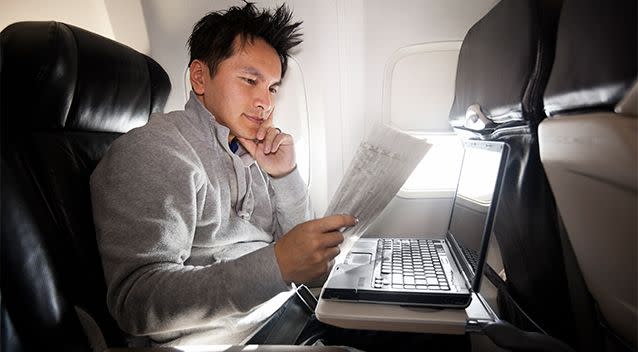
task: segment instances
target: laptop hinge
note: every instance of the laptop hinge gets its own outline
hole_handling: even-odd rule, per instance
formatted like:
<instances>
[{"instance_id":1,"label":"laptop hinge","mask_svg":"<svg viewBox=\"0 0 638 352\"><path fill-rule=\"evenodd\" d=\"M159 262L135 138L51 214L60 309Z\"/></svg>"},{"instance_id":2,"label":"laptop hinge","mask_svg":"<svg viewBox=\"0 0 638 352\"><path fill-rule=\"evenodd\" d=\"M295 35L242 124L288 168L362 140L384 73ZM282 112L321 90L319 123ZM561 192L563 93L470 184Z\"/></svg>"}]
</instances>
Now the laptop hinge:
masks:
<instances>
[{"instance_id":1,"label":"laptop hinge","mask_svg":"<svg viewBox=\"0 0 638 352\"><path fill-rule=\"evenodd\" d=\"M466 322L466 327L465 329L467 333L473 333L482 334L483 332L483 328L489 324L494 322L494 320L480 319L468 319Z\"/></svg>"}]
</instances>

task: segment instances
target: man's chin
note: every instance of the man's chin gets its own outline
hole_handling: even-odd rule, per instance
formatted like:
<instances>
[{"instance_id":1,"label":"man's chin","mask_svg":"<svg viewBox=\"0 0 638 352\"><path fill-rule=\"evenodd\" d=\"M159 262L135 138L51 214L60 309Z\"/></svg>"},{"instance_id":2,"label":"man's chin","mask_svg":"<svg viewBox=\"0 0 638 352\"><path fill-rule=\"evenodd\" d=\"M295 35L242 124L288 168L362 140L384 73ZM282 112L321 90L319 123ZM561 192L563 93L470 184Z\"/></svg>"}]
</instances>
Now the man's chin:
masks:
<instances>
[{"instance_id":1,"label":"man's chin","mask_svg":"<svg viewBox=\"0 0 638 352\"><path fill-rule=\"evenodd\" d=\"M257 131L252 132L254 131L248 132L244 131L243 133L238 133L234 135L240 138L256 141L257 139Z\"/></svg>"}]
</instances>

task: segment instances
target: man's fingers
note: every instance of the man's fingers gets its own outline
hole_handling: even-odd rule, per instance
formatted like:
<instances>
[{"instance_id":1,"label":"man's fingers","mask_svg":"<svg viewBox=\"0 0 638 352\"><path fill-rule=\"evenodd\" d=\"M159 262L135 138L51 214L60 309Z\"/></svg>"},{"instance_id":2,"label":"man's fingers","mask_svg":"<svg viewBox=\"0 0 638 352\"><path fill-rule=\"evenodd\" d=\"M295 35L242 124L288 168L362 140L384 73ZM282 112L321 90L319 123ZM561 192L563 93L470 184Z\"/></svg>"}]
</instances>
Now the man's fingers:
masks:
<instances>
[{"instance_id":1,"label":"man's fingers","mask_svg":"<svg viewBox=\"0 0 638 352\"><path fill-rule=\"evenodd\" d=\"M277 151L281 145L289 145L294 143L291 135L284 133L282 133L280 129L276 128L270 128L266 134L265 138L263 142L264 146L264 151L266 154L273 153L277 152Z\"/></svg>"},{"instance_id":2,"label":"man's fingers","mask_svg":"<svg viewBox=\"0 0 638 352\"><path fill-rule=\"evenodd\" d=\"M259 128L256 135L256 139L260 141L263 141L265 138L270 127L270 126L264 123L262 123Z\"/></svg>"},{"instance_id":3,"label":"man's fingers","mask_svg":"<svg viewBox=\"0 0 638 352\"><path fill-rule=\"evenodd\" d=\"M343 242L344 238L343 234L339 232L335 231L336 232L331 232L323 234L321 236L323 247L333 247L337 246Z\"/></svg>"},{"instance_id":4,"label":"man's fingers","mask_svg":"<svg viewBox=\"0 0 638 352\"><path fill-rule=\"evenodd\" d=\"M266 133L265 138L263 141L264 147L264 152L267 154L271 152L273 147L273 143L275 139L280 133L280 131L276 128L269 128Z\"/></svg>"},{"instance_id":5,"label":"man's fingers","mask_svg":"<svg viewBox=\"0 0 638 352\"><path fill-rule=\"evenodd\" d=\"M326 217L314 220L308 222L309 226L312 226L314 230L322 233L331 232L335 231L343 227L351 227L355 225L358 221L357 219L349 215L332 215Z\"/></svg>"},{"instance_id":6,"label":"man's fingers","mask_svg":"<svg viewBox=\"0 0 638 352\"><path fill-rule=\"evenodd\" d=\"M325 252L326 258L329 261L333 259L340 254L340 248L337 246L333 247L327 248Z\"/></svg>"},{"instance_id":7,"label":"man's fingers","mask_svg":"<svg viewBox=\"0 0 638 352\"><path fill-rule=\"evenodd\" d=\"M274 110L275 109L271 110L268 116L262 123L259 128L257 132L256 137L258 140L263 141L266 136L268 131L272 126L272 118Z\"/></svg>"},{"instance_id":8,"label":"man's fingers","mask_svg":"<svg viewBox=\"0 0 638 352\"><path fill-rule=\"evenodd\" d=\"M252 140L239 137L237 137L238 140L242 145L249 153L251 156L255 157L256 150L257 148L257 144Z\"/></svg>"},{"instance_id":9,"label":"man's fingers","mask_svg":"<svg viewBox=\"0 0 638 352\"><path fill-rule=\"evenodd\" d=\"M271 148L270 152L273 153L277 152L277 151L281 145L289 145L293 144L293 140L291 135L284 133L280 133L276 135Z\"/></svg>"}]
</instances>

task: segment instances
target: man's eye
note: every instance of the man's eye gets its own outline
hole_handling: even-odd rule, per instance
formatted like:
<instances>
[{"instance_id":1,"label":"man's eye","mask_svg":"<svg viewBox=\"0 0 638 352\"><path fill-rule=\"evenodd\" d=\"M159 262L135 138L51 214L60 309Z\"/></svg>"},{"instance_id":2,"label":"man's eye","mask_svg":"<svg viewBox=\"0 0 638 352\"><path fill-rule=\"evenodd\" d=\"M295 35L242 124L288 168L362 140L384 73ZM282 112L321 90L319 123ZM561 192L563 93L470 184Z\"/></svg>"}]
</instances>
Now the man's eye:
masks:
<instances>
[{"instance_id":1,"label":"man's eye","mask_svg":"<svg viewBox=\"0 0 638 352\"><path fill-rule=\"evenodd\" d=\"M251 85L256 85L257 81L254 79L249 78L245 77L242 77L242 79L246 82Z\"/></svg>"},{"instance_id":2,"label":"man's eye","mask_svg":"<svg viewBox=\"0 0 638 352\"><path fill-rule=\"evenodd\" d=\"M272 87L269 89L271 94L276 94L278 90L277 88L273 87Z\"/></svg>"}]
</instances>

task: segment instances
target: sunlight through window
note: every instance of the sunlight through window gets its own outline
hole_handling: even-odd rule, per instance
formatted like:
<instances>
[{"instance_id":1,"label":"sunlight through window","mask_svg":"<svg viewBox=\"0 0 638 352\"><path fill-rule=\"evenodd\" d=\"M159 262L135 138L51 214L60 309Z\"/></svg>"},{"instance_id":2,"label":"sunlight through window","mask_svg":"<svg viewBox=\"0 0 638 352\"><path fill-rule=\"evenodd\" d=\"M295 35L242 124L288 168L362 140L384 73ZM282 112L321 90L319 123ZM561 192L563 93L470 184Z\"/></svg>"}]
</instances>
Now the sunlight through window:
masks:
<instances>
[{"instance_id":1,"label":"sunlight through window","mask_svg":"<svg viewBox=\"0 0 638 352\"><path fill-rule=\"evenodd\" d=\"M459 137L453 134L443 134L409 133L417 138L425 138L432 146L428 152L399 191L398 196L406 198L441 197L448 197L453 196L457 183L459 175L463 151L463 147Z\"/></svg>"}]
</instances>

